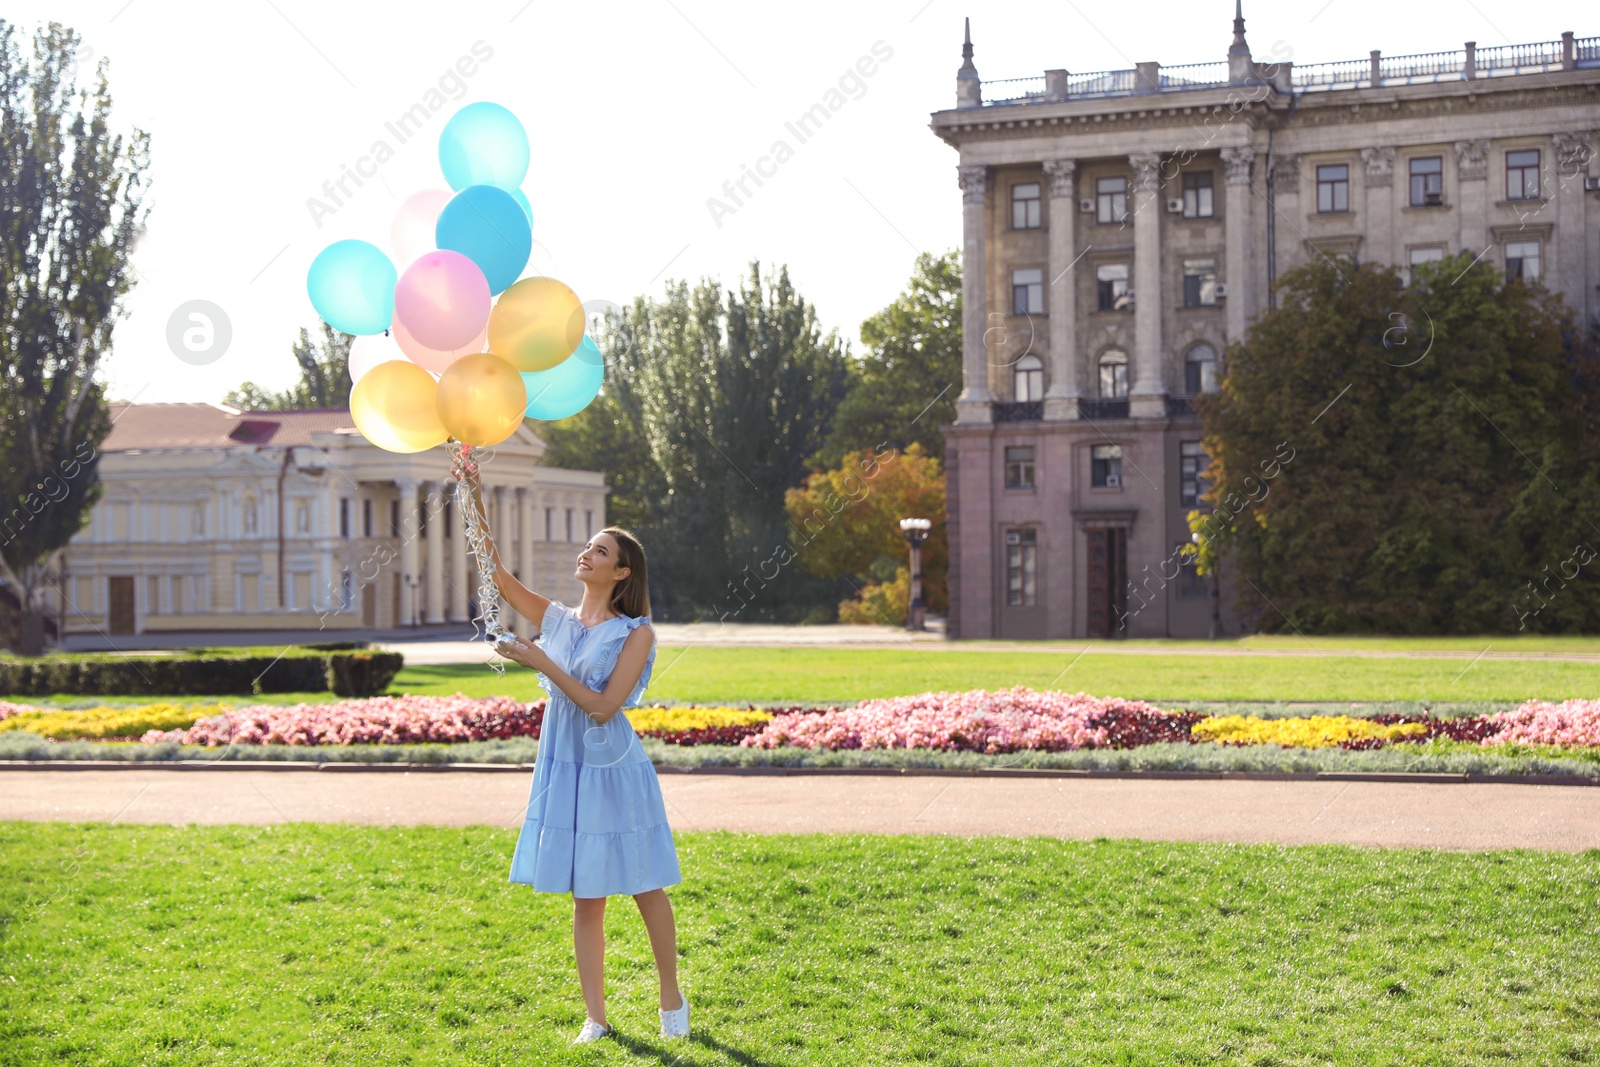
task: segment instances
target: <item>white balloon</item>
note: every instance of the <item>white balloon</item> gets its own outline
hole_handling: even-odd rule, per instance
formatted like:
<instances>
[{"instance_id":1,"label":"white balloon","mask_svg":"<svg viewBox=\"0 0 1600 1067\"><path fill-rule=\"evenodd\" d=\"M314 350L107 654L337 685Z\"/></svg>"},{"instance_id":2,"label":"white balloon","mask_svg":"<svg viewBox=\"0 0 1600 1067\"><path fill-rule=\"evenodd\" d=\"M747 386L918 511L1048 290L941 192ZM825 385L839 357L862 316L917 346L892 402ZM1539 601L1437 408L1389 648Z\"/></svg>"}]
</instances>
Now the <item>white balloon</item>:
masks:
<instances>
[{"instance_id":1,"label":"white balloon","mask_svg":"<svg viewBox=\"0 0 1600 1067\"><path fill-rule=\"evenodd\" d=\"M351 343L349 369L352 385L380 363L390 361L409 361L390 332L381 334L357 336Z\"/></svg>"},{"instance_id":2,"label":"white balloon","mask_svg":"<svg viewBox=\"0 0 1600 1067\"><path fill-rule=\"evenodd\" d=\"M445 190L430 189L414 193L405 200L397 211L391 226L391 242L395 255L395 262L402 271L419 256L436 250L436 227L439 214L454 194Z\"/></svg>"}]
</instances>

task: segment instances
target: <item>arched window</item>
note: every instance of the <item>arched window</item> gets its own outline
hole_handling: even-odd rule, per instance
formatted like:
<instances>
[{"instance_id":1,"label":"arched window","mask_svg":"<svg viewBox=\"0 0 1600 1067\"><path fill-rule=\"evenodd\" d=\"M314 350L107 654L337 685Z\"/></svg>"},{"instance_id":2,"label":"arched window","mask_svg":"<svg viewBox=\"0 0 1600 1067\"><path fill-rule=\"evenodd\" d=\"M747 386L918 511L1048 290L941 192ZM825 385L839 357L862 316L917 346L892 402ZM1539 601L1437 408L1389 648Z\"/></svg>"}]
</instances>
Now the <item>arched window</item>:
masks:
<instances>
[{"instance_id":1,"label":"arched window","mask_svg":"<svg viewBox=\"0 0 1600 1067\"><path fill-rule=\"evenodd\" d=\"M1126 354L1118 350L1109 350L1099 358L1099 394L1101 399L1122 399L1128 396L1128 362Z\"/></svg>"},{"instance_id":2,"label":"arched window","mask_svg":"<svg viewBox=\"0 0 1600 1067\"><path fill-rule=\"evenodd\" d=\"M1185 375L1186 391L1189 395L1216 392L1216 352L1210 345L1202 343L1190 347L1185 358Z\"/></svg>"},{"instance_id":3,"label":"arched window","mask_svg":"<svg viewBox=\"0 0 1600 1067\"><path fill-rule=\"evenodd\" d=\"M1043 363L1037 355L1028 354L1019 358L1014 366L1014 399L1019 402L1043 400Z\"/></svg>"}]
</instances>

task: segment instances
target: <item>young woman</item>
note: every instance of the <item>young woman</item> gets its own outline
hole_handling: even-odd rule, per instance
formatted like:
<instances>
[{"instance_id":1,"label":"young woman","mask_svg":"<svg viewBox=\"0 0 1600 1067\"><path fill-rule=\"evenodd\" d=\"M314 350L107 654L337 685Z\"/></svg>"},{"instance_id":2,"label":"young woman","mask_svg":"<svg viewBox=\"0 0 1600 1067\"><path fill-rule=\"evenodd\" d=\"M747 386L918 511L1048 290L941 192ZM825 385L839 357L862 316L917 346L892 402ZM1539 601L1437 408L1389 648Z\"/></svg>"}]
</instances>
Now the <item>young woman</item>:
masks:
<instances>
[{"instance_id":1,"label":"young woman","mask_svg":"<svg viewBox=\"0 0 1600 1067\"><path fill-rule=\"evenodd\" d=\"M689 1035L689 1007L677 984L675 920L664 888L682 879L656 773L622 709L635 706L648 682L656 651L649 619L645 553L637 540L625 530L610 526L591 537L577 557L575 575L585 588L577 609L532 592L501 566L495 552L494 581L509 605L527 619L541 621L537 645L511 638L496 644L501 655L535 671L549 694L528 807L512 860L510 881L533 885L534 890L574 895L574 951L588 1015L575 1043L599 1040L612 1034L606 1013L603 976L604 914L607 896L631 894L645 923L660 978L660 1025L663 1038Z\"/></svg>"}]
</instances>

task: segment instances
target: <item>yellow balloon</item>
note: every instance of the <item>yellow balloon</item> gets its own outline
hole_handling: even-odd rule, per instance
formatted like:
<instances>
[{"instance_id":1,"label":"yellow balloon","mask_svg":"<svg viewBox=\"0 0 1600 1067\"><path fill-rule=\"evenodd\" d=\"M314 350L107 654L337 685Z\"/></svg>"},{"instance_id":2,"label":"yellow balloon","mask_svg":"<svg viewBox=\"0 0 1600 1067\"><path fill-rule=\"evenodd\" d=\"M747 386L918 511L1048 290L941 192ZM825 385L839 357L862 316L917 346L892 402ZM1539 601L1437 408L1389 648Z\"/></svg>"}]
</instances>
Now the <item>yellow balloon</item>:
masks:
<instances>
[{"instance_id":1,"label":"yellow balloon","mask_svg":"<svg viewBox=\"0 0 1600 1067\"><path fill-rule=\"evenodd\" d=\"M525 383L516 368L495 354L485 352L462 357L446 369L437 386L437 411L439 420L450 435L463 444L478 447L495 445L509 438L522 422L527 403Z\"/></svg>"},{"instance_id":2,"label":"yellow balloon","mask_svg":"<svg viewBox=\"0 0 1600 1067\"><path fill-rule=\"evenodd\" d=\"M532 372L550 369L563 361L576 350L584 334L585 312L575 292L563 283L546 276L519 280L501 293L491 312L488 327L489 351L494 352L520 372Z\"/></svg>"},{"instance_id":3,"label":"yellow balloon","mask_svg":"<svg viewBox=\"0 0 1600 1067\"><path fill-rule=\"evenodd\" d=\"M362 376L352 389L350 400L352 417L358 429L372 443L388 451L400 453L420 452L445 442L449 436L437 413L436 402L437 382L426 370L406 360L392 360L378 364Z\"/></svg>"}]
</instances>

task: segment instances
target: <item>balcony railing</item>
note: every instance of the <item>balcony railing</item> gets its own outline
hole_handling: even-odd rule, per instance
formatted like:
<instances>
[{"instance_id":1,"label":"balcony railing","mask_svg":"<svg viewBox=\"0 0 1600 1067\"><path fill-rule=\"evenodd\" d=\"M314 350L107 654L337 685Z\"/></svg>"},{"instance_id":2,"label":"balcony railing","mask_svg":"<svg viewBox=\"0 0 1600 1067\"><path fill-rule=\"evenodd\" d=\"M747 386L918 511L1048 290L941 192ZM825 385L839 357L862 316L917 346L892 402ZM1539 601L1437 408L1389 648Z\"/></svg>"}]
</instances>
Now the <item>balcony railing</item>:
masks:
<instances>
[{"instance_id":1,"label":"balcony railing","mask_svg":"<svg viewBox=\"0 0 1600 1067\"><path fill-rule=\"evenodd\" d=\"M1125 399L1098 399L1080 398L1078 404L1080 418L1090 420L1125 419L1129 417L1129 401Z\"/></svg>"},{"instance_id":2,"label":"balcony railing","mask_svg":"<svg viewBox=\"0 0 1600 1067\"><path fill-rule=\"evenodd\" d=\"M1312 92L1389 85L1433 83L1600 67L1600 36L1551 41L1312 64L1297 66L1286 63L1293 92ZM1000 106L1227 87L1230 83L1226 61L1157 68L1156 88L1141 81L1135 68L1066 75L1052 85L1049 77L1018 78L982 82L983 105Z\"/></svg>"},{"instance_id":3,"label":"balcony railing","mask_svg":"<svg viewBox=\"0 0 1600 1067\"><path fill-rule=\"evenodd\" d=\"M1177 417L1190 416L1196 414L1192 403L1193 397L1189 395L1169 395L1166 399L1166 412L1169 417Z\"/></svg>"},{"instance_id":4,"label":"balcony railing","mask_svg":"<svg viewBox=\"0 0 1600 1067\"><path fill-rule=\"evenodd\" d=\"M1001 423L1041 421L1043 417L1043 401L999 401L992 404L993 422Z\"/></svg>"}]
</instances>

